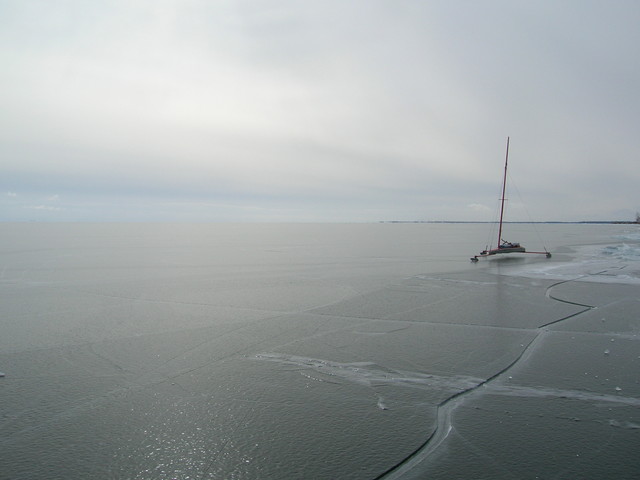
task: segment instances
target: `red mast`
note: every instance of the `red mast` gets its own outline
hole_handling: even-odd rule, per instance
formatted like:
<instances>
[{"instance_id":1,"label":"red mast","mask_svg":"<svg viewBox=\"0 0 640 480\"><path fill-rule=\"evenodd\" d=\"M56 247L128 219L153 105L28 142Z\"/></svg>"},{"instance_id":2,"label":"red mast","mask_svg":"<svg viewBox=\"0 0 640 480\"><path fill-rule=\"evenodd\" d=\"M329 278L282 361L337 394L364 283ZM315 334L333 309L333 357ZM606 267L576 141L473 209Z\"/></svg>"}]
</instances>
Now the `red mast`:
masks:
<instances>
[{"instance_id":1,"label":"red mast","mask_svg":"<svg viewBox=\"0 0 640 480\"><path fill-rule=\"evenodd\" d=\"M507 175L507 170L509 147L509 137L507 138L506 155L505 160L504 175L502 191L501 206L500 218L499 227L497 248L499 248L501 241L502 226L503 222L504 207L506 187Z\"/></svg>"}]
</instances>

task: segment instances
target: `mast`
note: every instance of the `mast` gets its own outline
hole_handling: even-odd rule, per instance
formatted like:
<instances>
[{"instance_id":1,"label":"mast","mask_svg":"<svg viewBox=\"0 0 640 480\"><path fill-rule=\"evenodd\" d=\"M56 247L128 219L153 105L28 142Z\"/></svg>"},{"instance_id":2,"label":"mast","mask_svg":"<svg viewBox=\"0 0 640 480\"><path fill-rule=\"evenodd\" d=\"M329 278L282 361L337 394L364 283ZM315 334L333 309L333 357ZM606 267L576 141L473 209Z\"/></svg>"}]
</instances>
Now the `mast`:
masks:
<instances>
[{"instance_id":1,"label":"mast","mask_svg":"<svg viewBox=\"0 0 640 480\"><path fill-rule=\"evenodd\" d=\"M502 190L501 206L498 237L498 242L495 248L499 248L501 242L501 238L503 221L504 207L506 187L507 175L507 170L509 147L509 137L507 137L507 141L505 162L503 183Z\"/></svg>"}]
</instances>

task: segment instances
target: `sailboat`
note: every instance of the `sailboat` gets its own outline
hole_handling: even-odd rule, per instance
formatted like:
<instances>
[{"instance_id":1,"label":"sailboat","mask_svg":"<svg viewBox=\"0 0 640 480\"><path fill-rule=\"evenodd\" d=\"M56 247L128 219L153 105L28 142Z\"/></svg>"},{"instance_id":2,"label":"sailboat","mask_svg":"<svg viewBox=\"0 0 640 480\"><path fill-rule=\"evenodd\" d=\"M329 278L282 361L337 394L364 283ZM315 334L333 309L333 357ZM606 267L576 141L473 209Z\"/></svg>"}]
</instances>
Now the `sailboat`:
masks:
<instances>
[{"instance_id":1,"label":"sailboat","mask_svg":"<svg viewBox=\"0 0 640 480\"><path fill-rule=\"evenodd\" d=\"M502 185L502 190L500 214L497 244L496 248L487 247L477 255L471 257L471 261L476 262L481 258L502 254L519 253L540 254L544 254L547 258L551 258L551 253L545 250L544 252L529 252L518 242L513 242L507 241L502 238L504 213L506 187L509 149L509 136L507 140L505 161L504 170L504 175Z\"/></svg>"}]
</instances>

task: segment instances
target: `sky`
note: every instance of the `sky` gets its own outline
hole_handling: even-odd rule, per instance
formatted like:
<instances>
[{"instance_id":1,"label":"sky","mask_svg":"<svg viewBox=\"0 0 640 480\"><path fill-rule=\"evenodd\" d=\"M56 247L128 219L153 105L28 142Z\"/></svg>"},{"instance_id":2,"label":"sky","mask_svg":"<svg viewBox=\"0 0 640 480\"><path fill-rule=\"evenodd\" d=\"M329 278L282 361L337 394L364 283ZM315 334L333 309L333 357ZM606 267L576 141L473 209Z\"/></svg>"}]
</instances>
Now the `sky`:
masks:
<instances>
[{"instance_id":1,"label":"sky","mask_svg":"<svg viewBox=\"0 0 640 480\"><path fill-rule=\"evenodd\" d=\"M135 0L0 0L0 221L348 222L472 220L494 221L499 202L507 136L510 140L507 219L517 221L633 220L640 207L640 54L640 3L636 0L431 0Z\"/></svg>"}]
</instances>

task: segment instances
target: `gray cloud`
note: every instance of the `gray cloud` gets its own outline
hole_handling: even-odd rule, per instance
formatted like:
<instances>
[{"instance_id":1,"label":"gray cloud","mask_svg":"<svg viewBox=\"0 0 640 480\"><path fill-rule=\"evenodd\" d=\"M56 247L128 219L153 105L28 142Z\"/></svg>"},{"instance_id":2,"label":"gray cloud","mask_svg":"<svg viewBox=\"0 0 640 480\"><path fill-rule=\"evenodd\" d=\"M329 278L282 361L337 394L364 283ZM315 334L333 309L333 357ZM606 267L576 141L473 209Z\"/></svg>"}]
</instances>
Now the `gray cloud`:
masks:
<instances>
[{"instance_id":1,"label":"gray cloud","mask_svg":"<svg viewBox=\"0 0 640 480\"><path fill-rule=\"evenodd\" d=\"M262 3L192 1L89 2L73 1L65 3L7 1L0 4L0 59L8 68L0 80L3 108L0 114L0 150L4 191L20 193L19 197L6 196L0 219L23 219L27 195L35 206L56 194L55 210L40 209L70 220L139 219L365 221L396 219L490 219L499 184L506 136L512 136L511 172L530 212L539 220L577 220L632 216L640 207L637 194L639 141L636 137L640 68L635 60L640 10L635 1L621 1L605 5L598 2L432 2L332 1L317 3L270 0Z\"/></svg>"}]
</instances>

